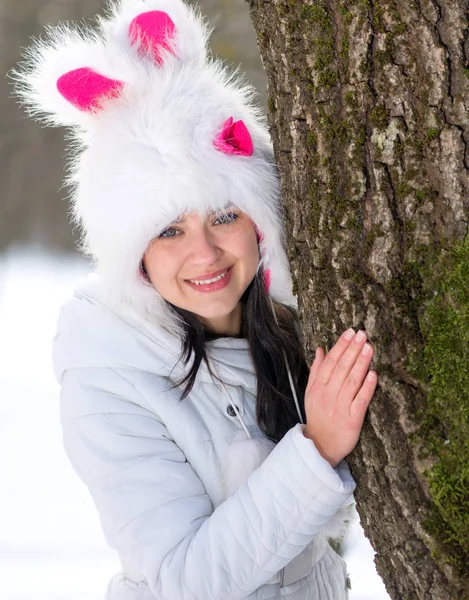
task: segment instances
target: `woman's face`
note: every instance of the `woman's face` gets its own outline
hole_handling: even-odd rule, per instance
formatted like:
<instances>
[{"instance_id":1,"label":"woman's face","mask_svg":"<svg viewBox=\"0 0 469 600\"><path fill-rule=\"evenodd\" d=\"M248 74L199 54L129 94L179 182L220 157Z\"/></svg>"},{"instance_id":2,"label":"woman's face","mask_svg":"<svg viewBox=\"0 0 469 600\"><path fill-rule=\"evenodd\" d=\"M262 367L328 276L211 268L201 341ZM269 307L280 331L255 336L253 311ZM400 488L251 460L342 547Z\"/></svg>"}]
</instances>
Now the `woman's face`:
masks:
<instances>
[{"instance_id":1,"label":"woman's face","mask_svg":"<svg viewBox=\"0 0 469 600\"><path fill-rule=\"evenodd\" d=\"M144 265L152 284L164 299L180 308L187 310L197 315L204 324L216 332L231 335L239 334L241 322L241 310L240 299L256 274L259 261L259 253L255 225L248 216L233 206L218 213L211 213L202 218L198 213L183 214L179 220L171 224L156 238L150 244L144 255Z\"/></svg>"}]
</instances>

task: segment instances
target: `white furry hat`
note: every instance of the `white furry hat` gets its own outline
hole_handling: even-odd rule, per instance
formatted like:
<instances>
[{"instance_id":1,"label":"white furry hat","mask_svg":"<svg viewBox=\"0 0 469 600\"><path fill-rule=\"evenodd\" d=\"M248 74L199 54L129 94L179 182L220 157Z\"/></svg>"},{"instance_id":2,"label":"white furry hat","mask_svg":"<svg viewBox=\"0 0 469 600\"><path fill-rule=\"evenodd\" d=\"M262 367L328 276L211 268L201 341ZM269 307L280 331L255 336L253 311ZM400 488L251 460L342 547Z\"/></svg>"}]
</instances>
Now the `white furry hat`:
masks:
<instances>
[{"instance_id":1,"label":"white furry hat","mask_svg":"<svg viewBox=\"0 0 469 600\"><path fill-rule=\"evenodd\" d=\"M25 59L14 73L17 91L32 116L51 126L71 126L73 132L70 170L67 182L72 187L73 218L83 231L83 248L95 261L105 287L108 302L117 309L132 308L138 316L158 322L172 332L179 332L178 321L161 297L142 275L140 269L141 259L151 240L183 212L218 210L231 203L247 214L260 230L261 265L272 299L295 306L288 261L285 253L278 178L265 119L253 101L254 91L238 74L229 73L222 63L207 56L208 29L199 13L181 0L118 0L112 3L106 16L98 19L96 29L60 25L47 30L46 39L35 42L26 52Z\"/></svg>"}]
</instances>

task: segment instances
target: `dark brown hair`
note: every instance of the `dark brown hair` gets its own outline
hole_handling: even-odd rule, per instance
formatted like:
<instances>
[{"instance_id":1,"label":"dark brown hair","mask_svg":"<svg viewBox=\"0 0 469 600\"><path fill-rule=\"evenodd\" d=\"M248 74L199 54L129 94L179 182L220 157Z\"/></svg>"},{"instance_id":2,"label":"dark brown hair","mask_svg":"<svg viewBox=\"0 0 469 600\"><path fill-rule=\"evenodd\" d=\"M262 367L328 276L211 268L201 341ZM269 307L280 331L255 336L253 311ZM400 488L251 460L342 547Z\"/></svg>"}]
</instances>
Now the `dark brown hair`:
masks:
<instances>
[{"instance_id":1,"label":"dark brown hair","mask_svg":"<svg viewBox=\"0 0 469 600\"><path fill-rule=\"evenodd\" d=\"M262 269L259 271L241 298L242 310L242 321L240 337L247 338L257 380L257 392L256 409L257 423L266 436L277 442L299 421L298 415L292 394L285 362L284 351L290 368L304 422L306 422L304 407L304 394L309 374L302 342L299 334L301 330L296 309L279 303L274 303L277 325L269 298L264 289ZM204 326L195 314L168 303L180 318L185 334L183 341L183 350L180 358L186 366L193 355L193 361L186 376L175 384L183 388L181 400L187 396L194 385L201 362L204 360L210 370L205 347L205 342L222 336L213 333Z\"/></svg>"}]
</instances>

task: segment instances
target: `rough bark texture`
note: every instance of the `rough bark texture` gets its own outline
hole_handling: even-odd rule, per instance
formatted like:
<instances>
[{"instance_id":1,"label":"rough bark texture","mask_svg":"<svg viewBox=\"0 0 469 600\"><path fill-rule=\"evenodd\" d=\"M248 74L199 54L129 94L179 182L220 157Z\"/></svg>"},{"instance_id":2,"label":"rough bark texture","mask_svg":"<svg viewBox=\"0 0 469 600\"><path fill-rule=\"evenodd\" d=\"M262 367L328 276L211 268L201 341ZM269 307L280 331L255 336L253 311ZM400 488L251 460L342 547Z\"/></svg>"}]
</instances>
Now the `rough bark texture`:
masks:
<instances>
[{"instance_id":1,"label":"rough bark texture","mask_svg":"<svg viewBox=\"0 0 469 600\"><path fill-rule=\"evenodd\" d=\"M268 78L269 115L284 197L289 251L310 358L316 345L330 348L345 327L365 328L375 348L374 366L381 378L359 444L349 461L358 484L357 502L362 524L377 553L376 565L392 599L469 599L469 258L468 225L469 55L467 3L459 0L248 0Z\"/></svg>"}]
</instances>

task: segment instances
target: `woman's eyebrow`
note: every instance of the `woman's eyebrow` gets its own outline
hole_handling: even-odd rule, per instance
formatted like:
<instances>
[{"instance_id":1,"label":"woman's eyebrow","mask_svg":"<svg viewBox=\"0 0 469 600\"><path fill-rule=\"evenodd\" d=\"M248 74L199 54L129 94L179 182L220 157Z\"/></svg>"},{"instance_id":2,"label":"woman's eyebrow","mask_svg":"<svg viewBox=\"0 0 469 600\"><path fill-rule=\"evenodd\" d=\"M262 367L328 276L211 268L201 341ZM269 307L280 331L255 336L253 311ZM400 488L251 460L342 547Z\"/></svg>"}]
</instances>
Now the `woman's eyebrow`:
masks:
<instances>
[{"instance_id":1,"label":"woman's eyebrow","mask_svg":"<svg viewBox=\"0 0 469 600\"><path fill-rule=\"evenodd\" d=\"M235 209L237 208L233 203L229 202L222 207L218 209L214 209L209 211L206 216L212 216L231 208L231 209ZM172 222L171 224L177 224L185 222L185 216L181 215L173 221Z\"/></svg>"},{"instance_id":2,"label":"woman's eyebrow","mask_svg":"<svg viewBox=\"0 0 469 600\"><path fill-rule=\"evenodd\" d=\"M230 202L229 202L220 208L219 209L210 211L210 215L218 214L222 212L226 211L229 209L237 209L236 205Z\"/></svg>"}]
</instances>

